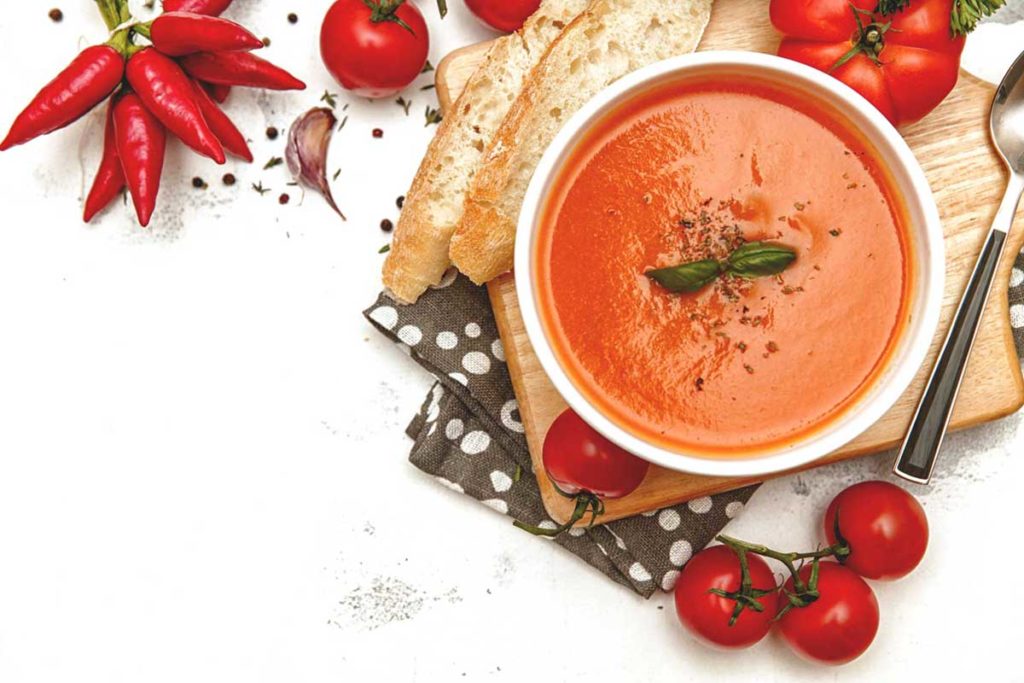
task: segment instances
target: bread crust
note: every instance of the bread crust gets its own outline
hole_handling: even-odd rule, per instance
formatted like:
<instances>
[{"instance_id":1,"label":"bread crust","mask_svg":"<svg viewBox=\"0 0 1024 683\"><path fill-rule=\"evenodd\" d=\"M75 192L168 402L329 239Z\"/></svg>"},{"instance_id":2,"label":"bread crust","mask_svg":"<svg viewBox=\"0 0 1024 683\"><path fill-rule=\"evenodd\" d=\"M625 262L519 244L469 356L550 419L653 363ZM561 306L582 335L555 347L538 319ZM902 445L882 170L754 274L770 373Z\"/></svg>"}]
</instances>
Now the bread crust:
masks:
<instances>
[{"instance_id":1,"label":"bread crust","mask_svg":"<svg viewBox=\"0 0 1024 683\"><path fill-rule=\"evenodd\" d=\"M452 108L445 115L407 194L388 256L383 267L383 285L398 302L414 303L428 287L439 283L450 264L449 242L460 219L466 191L495 132L529 72L561 30L586 6L589 0L546 0L519 32L498 38Z\"/></svg>"},{"instance_id":2,"label":"bread crust","mask_svg":"<svg viewBox=\"0 0 1024 683\"><path fill-rule=\"evenodd\" d=\"M543 153L566 120L597 92L627 73L653 62L695 50L710 17L711 0L595 0L560 34L537 64L491 143L467 193L462 218L451 239L449 256L458 269L480 285L512 269L515 235L519 212L531 177Z\"/></svg>"}]
</instances>

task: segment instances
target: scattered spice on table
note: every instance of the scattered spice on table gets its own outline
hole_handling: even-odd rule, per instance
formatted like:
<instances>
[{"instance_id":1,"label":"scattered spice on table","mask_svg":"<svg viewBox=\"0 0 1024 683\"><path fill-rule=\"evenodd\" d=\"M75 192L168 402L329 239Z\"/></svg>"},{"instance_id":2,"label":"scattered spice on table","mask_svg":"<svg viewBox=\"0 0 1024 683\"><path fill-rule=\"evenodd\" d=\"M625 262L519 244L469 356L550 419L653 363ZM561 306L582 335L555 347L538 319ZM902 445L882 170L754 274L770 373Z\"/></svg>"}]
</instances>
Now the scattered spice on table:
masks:
<instances>
[{"instance_id":1,"label":"scattered spice on table","mask_svg":"<svg viewBox=\"0 0 1024 683\"><path fill-rule=\"evenodd\" d=\"M261 196L271 191L270 189L264 187L261 181L260 182L252 184L252 189L261 195Z\"/></svg>"},{"instance_id":2,"label":"scattered spice on table","mask_svg":"<svg viewBox=\"0 0 1024 683\"><path fill-rule=\"evenodd\" d=\"M204 189L207 187L207 183L200 177L194 177L192 180L192 186L197 189Z\"/></svg>"},{"instance_id":3,"label":"scattered spice on table","mask_svg":"<svg viewBox=\"0 0 1024 683\"><path fill-rule=\"evenodd\" d=\"M406 116L408 116L412 102L408 100L401 96L396 99L396 104L402 108Z\"/></svg>"},{"instance_id":4,"label":"scattered spice on table","mask_svg":"<svg viewBox=\"0 0 1024 683\"><path fill-rule=\"evenodd\" d=\"M272 126L267 128L266 133L266 137L270 140L276 140L279 135L279 130L275 127Z\"/></svg>"},{"instance_id":5,"label":"scattered spice on table","mask_svg":"<svg viewBox=\"0 0 1024 683\"><path fill-rule=\"evenodd\" d=\"M379 139L383 137L384 133L382 129L380 128L375 128L372 132L372 136L377 139Z\"/></svg>"},{"instance_id":6,"label":"scattered spice on table","mask_svg":"<svg viewBox=\"0 0 1024 683\"><path fill-rule=\"evenodd\" d=\"M337 107L337 94L329 92L326 89L320 99L320 101L326 103L329 107L333 109ZM347 110L347 103L345 107Z\"/></svg>"},{"instance_id":7,"label":"scattered spice on table","mask_svg":"<svg viewBox=\"0 0 1024 683\"><path fill-rule=\"evenodd\" d=\"M271 169L284 163L284 159L280 157L274 157L270 158L267 162L263 168L267 170Z\"/></svg>"},{"instance_id":8,"label":"scattered spice on table","mask_svg":"<svg viewBox=\"0 0 1024 683\"><path fill-rule=\"evenodd\" d=\"M230 173L226 173L222 179L223 183L227 186L231 186L235 185L236 181L236 177Z\"/></svg>"},{"instance_id":9,"label":"scattered spice on table","mask_svg":"<svg viewBox=\"0 0 1024 683\"><path fill-rule=\"evenodd\" d=\"M63 12L58 8L54 8L49 11L48 16L53 22L58 23L63 20Z\"/></svg>"},{"instance_id":10,"label":"scattered spice on table","mask_svg":"<svg viewBox=\"0 0 1024 683\"><path fill-rule=\"evenodd\" d=\"M381 230L385 232L391 232L394 226L391 220L386 218L381 221L380 226Z\"/></svg>"},{"instance_id":11,"label":"scattered spice on table","mask_svg":"<svg viewBox=\"0 0 1024 683\"><path fill-rule=\"evenodd\" d=\"M279 204L283 205L287 205L288 204L290 200L290 196L286 193L282 193L279 197Z\"/></svg>"},{"instance_id":12,"label":"scattered spice on table","mask_svg":"<svg viewBox=\"0 0 1024 683\"><path fill-rule=\"evenodd\" d=\"M396 205L398 209L402 209L404 205L405 197L406 196L402 195L396 198Z\"/></svg>"},{"instance_id":13,"label":"scattered spice on table","mask_svg":"<svg viewBox=\"0 0 1024 683\"><path fill-rule=\"evenodd\" d=\"M294 24L298 23L298 15L295 13L289 13L287 19L289 23Z\"/></svg>"},{"instance_id":14,"label":"scattered spice on table","mask_svg":"<svg viewBox=\"0 0 1024 683\"><path fill-rule=\"evenodd\" d=\"M261 42L263 43L264 47L269 47L271 44L271 39L268 37L264 37Z\"/></svg>"},{"instance_id":15,"label":"scattered spice on table","mask_svg":"<svg viewBox=\"0 0 1024 683\"><path fill-rule=\"evenodd\" d=\"M428 105L425 112L425 127L438 124L442 121L443 117L439 109L437 108L433 108Z\"/></svg>"}]
</instances>

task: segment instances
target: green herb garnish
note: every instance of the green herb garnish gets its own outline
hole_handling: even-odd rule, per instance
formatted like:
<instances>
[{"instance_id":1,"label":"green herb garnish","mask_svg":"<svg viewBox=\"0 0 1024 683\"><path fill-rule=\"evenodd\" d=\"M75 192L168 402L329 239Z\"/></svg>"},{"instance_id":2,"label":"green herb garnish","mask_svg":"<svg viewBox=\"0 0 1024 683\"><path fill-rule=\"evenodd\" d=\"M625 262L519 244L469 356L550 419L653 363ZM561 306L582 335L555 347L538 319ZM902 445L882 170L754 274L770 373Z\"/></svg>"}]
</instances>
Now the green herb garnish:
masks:
<instances>
[{"instance_id":1,"label":"green herb garnish","mask_svg":"<svg viewBox=\"0 0 1024 683\"><path fill-rule=\"evenodd\" d=\"M670 267L648 271L644 274L669 291L675 293L691 293L699 291L713 282L722 274L726 274L747 279L776 275L784 271L796 258L796 252L790 248L780 244L768 242L749 242L736 249L723 261L712 259L699 260Z\"/></svg>"}]
</instances>

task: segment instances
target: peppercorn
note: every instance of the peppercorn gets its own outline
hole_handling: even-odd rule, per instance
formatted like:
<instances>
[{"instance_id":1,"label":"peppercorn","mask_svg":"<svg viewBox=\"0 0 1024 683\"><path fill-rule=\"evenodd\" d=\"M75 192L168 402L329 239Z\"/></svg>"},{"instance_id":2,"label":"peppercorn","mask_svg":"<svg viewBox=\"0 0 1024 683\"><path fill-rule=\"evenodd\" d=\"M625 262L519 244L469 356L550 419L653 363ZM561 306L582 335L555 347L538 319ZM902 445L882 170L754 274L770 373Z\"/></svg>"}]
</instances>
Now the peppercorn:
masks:
<instances>
[{"instance_id":1,"label":"peppercorn","mask_svg":"<svg viewBox=\"0 0 1024 683\"><path fill-rule=\"evenodd\" d=\"M276 140L279 136L279 132L277 128L273 127L268 127L266 131L266 135L268 139L272 140Z\"/></svg>"},{"instance_id":2,"label":"peppercorn","mask_svg":"<svg viewBox=\"0 0 1024 683\"><path fill-rule=\"evenodd\" d=\"M262 40L264 47L269 47L271 44L271 39L268 37L264 37Z\"/></svg>"},{"instance_id":3,"label":"peppercorn","mask_svg":"<svg viewBox=\"0 0 1024 683\"><path fill-rule=\"evenodd\" d=\"M289 203L290 199L289 195L286 193L284 193L280 195L279 200L279 204L284 205L285 205Z\"/></svg>"},{"instance_id":4,"label":"peppercorn","mask_svg":"<svg viewBox=\"0 0 1024 683\"><path fill-rule=\"evenodd\" d=\"M391 220L387 219L383 219L380 224L381 230L385 232L391 232L394 226Z\"/></svg>"},{"instance_id":5,"label":"peppercorn","mask_svg":"<svg viewBox=\"0 0 1024 683\"><path fill-rule=\"evenodd\" d=\"M298 18L297 14L293 13L290 13L287 18L289 23L294 24L298 23Z\"/></svg>"},{"instance_id":6,"label":"peppercorn","mask_svg":"<svg viewBox=\"0 0 1024 683\"><path fill-rule=\"evenodd\" d=\"M59 8L54 8L49 11L48 15L50 19L54 22L61 22L63 19L63 13Z\"/></svg>"},{"instance_id":7,"label":"peppercorn","mask_svg":"<svg viewBox=\"0 0 1024 683\"><path fill-rule=\"evenodd\" d=\"M203 189L207 186L205 181L200 177L194 177L192 180L192 184L194 188L199 189Z\"/></svg>"},{"instance_id":8,"label":"peppercorn","mask_svg":"<svg viewBox=\"0 0 1024 683\"><path fill-rule=\"evenodd\" d=\"M229 186L233 186L236 182L236 178L232 173L228 173L223 176L223 181L224 185Z\"/></svg>"},{"instance_id":9,"label":"peppercorn","mask_svg":"<svg viewBox=\"0 0 1024 683\"><path fill-rule=\"evenodd\" d=\"M378 139L382 138L384 133L382 129L378 128L374 128L372 132L373 137Z\"/></svg>"},{"instance_id":10,"label":"peppercorn","mask_svg":"<svg viewBox=\"0 0 1024 683\"><path fill-rule=\"evenodd\" d=\"M404 206L405 196L403 195L404 196L399 196L396 200L396 204L397 208L401 210Z\"/></svg>"}]
</instances>

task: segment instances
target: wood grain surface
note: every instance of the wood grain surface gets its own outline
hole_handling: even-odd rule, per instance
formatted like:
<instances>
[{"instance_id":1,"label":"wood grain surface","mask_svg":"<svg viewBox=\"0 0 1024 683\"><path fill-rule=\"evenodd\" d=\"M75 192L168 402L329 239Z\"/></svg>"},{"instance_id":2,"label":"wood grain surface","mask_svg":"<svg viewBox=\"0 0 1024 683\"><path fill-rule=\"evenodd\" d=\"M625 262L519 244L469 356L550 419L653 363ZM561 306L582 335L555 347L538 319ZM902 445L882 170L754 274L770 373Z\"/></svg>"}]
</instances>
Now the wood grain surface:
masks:
<instances>
[{"instance_id":1,"label":"wood grain surface","mask_svg":"<svg viewBox=\"0 0 1024 683\"><path fill-rule=\"evenodd\" d=\"M1007 176L989 141L987 120L994 88L963 71L958 86L944 103L924 120L901 131L928 176L941 215L946 242L947 270L942 319L928 359L909 389L891 411L865 433L841 449L803 469L881 451L898 445L911 419L921 392L1001 197ZM1024 406L1024 385L1010 327L1007 291L1013 258L1006 258L1002 264L950 426L959 430L1009 415ZM564 522L572 512L572 502L557 493L545 475L540 457L544 436L553 420L567 407L544 373L526 335L517 300L513 275L504 275L488 285L504 345L534 465L546 507L554 520ZM641 487L627 498L609 502L601 523L760 481L764 478L715 478L684 474L653 466ZM768 21L766 0L718 0L698 51L728 49L774 52L780 39ZM485 43L456 50L439 64L436 75L438 96L443 109L452 105L489 46ZM1024 230L1011 233L1007 253L1016 254L1024 241Z\"/></svg>"}]
</instances>

